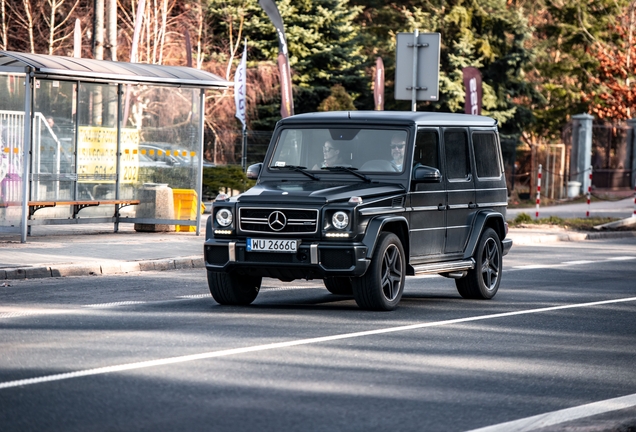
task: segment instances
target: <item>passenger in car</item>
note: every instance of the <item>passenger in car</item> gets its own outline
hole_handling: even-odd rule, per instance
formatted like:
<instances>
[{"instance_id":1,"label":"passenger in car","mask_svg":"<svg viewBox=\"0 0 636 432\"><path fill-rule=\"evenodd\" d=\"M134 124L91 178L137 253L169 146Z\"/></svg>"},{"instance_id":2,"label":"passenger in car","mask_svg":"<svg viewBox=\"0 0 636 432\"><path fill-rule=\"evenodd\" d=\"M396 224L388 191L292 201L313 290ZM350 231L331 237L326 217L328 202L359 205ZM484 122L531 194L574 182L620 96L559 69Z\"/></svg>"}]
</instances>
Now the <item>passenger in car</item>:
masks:
<instances>
[{"instance_id":1,"label":"passenger in car","mask_svg":"<svg viewBox=\"0 0 636 432\"><path fill-rule=\"evenodd\" d=\"M324 159L322 163L314 165L313 170L317 170L326 167L332 167L336 166L343 165L343 161L340 153L341 151L339 146L333 141L327 140L323 146L323 153Z\"/></svg>"},{"instance_id":2,"label":"passenger in car","mask_svg":"<svg viewBox=\"0 0 636 432\"><path fill-rule=\"evenodd\" d=\"M404 157L405 151L405 144L406 144L404 136L401 134L396 134L392 137L390 146L392 159L391 163L397 171L402 171Z\"/></svg>"}]
</instances>

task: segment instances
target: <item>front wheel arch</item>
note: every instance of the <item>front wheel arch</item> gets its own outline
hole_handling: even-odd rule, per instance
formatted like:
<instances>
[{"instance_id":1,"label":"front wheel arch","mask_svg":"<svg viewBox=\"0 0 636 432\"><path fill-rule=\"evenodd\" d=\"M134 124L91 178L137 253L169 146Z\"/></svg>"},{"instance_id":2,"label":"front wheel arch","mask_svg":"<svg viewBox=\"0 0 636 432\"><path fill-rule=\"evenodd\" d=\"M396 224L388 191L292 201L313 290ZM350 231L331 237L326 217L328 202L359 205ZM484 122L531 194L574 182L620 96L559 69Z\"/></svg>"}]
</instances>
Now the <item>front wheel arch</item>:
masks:
<instances>
[{"instance_id":1,"label":"front wheel arch","mask_svg":"<svg viewBox=\"0 0 636 432\"><path fill-rule=\"evenodd\" d=\"M369 310L388 311L395 309L401 299L404 289L406 270L406 257L400 239L392 232L382 232L378 239L377 246L369 267L363 276L352 278L354 299L360 308Z\"/></svg>"},{"instance_id":2,"label":"front wheel arch","mask_svg":"<svg viewBox=\"0 0 636 432\"><path fill-rule=\"evenodd\" d=\"M409 231L408 221L402 216L379 216L370 221L367 227L365 235L362 241L367 247L367 258L372 259L380 235L384 232L389 232L394 234L399 238L405 253L408 262L410 254Z\"/></svg>"}]
</instances>

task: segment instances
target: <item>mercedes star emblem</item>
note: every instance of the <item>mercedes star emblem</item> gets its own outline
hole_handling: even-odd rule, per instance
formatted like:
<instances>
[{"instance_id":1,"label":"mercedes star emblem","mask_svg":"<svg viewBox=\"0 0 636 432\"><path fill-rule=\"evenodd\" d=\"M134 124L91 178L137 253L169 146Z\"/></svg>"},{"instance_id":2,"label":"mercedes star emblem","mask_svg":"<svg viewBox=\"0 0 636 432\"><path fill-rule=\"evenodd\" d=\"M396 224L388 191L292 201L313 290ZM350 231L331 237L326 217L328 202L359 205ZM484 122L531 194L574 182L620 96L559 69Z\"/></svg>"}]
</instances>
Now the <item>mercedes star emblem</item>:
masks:
<instances>
[{"instance_id":1,"label":"mercedes star emblem","mask_svg":"<svg viewBox=\"0 0 636 432\"><path fill-rule=\"evenodd\" d=\"M268 224L271 229L275 231L281 231L286 226L287 222L286 216L283 212L279 211L274 211L269 215L268 220Z\"/></svg>"}]
</instances>

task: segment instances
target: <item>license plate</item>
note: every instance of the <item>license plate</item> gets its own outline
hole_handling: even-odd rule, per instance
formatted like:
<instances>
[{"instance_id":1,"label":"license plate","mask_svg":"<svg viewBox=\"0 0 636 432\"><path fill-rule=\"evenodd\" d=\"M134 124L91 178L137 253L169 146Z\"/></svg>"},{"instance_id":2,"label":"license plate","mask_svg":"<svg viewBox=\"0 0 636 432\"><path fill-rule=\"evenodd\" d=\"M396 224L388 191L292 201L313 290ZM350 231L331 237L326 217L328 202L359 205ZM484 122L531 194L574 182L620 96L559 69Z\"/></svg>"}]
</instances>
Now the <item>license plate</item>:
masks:
<instances>
[{"instance_id":1,"label":"license plate","mask_svg":"<svg viewBox=\"0 0 636 432\"><path fill-rule=\"evenodd\" d=\"M299 242L298 240L290 240L268 239L257 239L247 238L247 251L252 252L280 252L293 253L297 252L297 249Z\"/></svg>"}]
</instances>

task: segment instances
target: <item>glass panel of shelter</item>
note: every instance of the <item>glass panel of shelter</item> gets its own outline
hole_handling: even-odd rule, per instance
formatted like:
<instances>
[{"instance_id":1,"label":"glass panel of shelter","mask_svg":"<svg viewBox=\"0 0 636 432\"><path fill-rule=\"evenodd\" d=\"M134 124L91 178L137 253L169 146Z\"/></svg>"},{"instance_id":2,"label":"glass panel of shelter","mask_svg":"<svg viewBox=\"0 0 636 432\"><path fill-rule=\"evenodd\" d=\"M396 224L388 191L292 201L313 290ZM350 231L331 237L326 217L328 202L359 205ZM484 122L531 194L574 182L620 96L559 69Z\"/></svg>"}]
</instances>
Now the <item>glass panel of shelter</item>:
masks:
<instances>
[{"instance_id":1,"label":"glass panel of shelter","mask_svg":"<svg viewBox=\"0 0 636 432\"><path fill-rule=\"evenodd\" d=\"M23 161L24 117L25 81L24 76L8 74L0 76L0 229L10 231L19 226L22 213L22 189Z\"/></svg>"}]
</instances>

